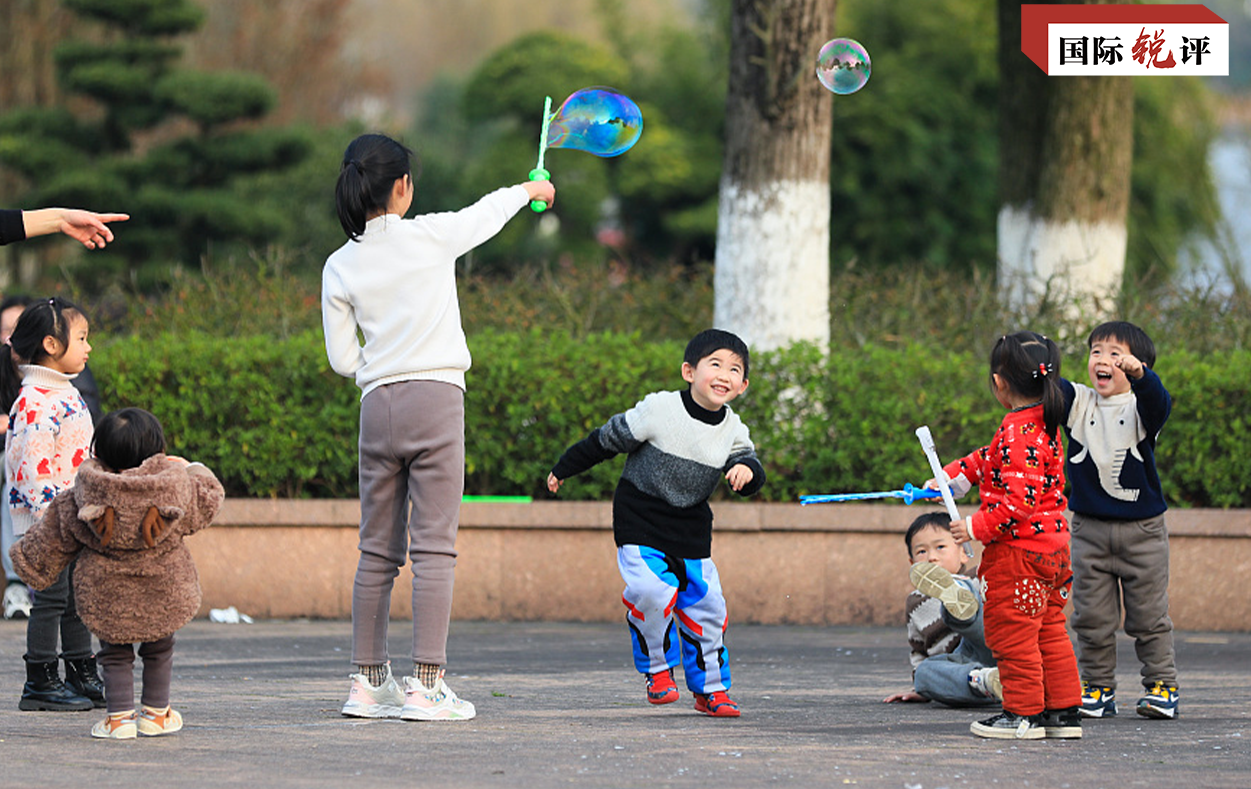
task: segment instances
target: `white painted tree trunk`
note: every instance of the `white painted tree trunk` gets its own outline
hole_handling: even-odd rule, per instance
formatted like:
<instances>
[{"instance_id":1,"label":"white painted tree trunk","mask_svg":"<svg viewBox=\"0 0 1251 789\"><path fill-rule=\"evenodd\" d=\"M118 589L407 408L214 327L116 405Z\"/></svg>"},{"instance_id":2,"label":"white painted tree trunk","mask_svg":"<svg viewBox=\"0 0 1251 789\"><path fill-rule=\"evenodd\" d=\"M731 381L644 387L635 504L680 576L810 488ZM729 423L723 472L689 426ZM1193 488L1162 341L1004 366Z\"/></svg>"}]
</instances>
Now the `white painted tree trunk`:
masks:
<instances>
[{"instance_id":1,"label":"white painted tree trunk","mask_svg":"<svg viewBox=\"0 0 1251 789\"><path fill-rule=\"evenodd\" d=\"M811 341L824 348L829 343L829 231L830 189L827 181L770 181L755 187L734 183L727 175L720 186L715 277L715 325L740 335L754 349L766 350L783 347L799 340Z\"/></svg>"},{"instance_id":2,"label":"white painted tree trunk","mask_svg":"<svg viewBox=\"0 0 1251 789\"><path fill-rule=\"evenodd\" d=\"M1133 154L1133 81L1129 76L1089 76L1049 77L1021 52L1021 4L1012 0L998 0L999 30L999 178L1001 205L998 220L998 268L1000 296L1015 310L1029 313L1045 304L1074 319L1095 320L1112 312L1121 287L1127 246L1127 223ZM1053 5L1091 3L1096 0L1049 0Z\"/></svg>"},{"instance_id":3,"label":"white painted tree trunk","mask_svg":"<svg viewBox=\"0 0 1251 789\"><path fill-rule=\"evenodd\" d=\"M815 57L821 45L831 37L836 0L732 0L730 76L727 93L725 163L720 185L714 288L714 325L739 334L753 350L772 350L804 339L825 348L829 342L829 290L830 146L832 130L832 98L815 77Z\"/></svg>"},{"instance_id":4,"label":"white painted tree trunk","mask_svg":"<svg viewBox=\"0 0 1251 789\"><path fill-rule=\"evenodd\" d=\"M1003 206L999 213L997 226L1000 294L1009 304L1018 307L1036 304L1043 300L1061 303L1077 313L1091 309L1097 314L1110 308L1121 286L1127 245L1127 230L1124 221L1053 221L1037 215L1026 208Z\"/></svg>"}]
</instances>

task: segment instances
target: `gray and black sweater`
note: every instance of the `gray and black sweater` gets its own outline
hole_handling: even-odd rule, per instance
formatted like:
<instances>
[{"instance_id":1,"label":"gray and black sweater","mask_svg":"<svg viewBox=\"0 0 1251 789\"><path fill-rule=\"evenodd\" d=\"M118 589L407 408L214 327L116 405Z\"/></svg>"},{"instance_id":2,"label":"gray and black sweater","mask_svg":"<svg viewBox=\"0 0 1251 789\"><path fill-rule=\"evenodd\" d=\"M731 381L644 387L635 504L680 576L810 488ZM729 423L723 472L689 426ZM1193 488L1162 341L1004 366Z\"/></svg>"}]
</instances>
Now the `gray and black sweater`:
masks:
<instances>
[{"instance_id":1,"label":"gray and black sweater","mask_svg":"<svg viewBox=\"0 0 1251 789\"><path fill-rule=\"evenodd\" d=\"M612 416L607 423L567 449L551 472L563 481L623 452L628 456L613 499L614 538L618 546L632 544L651 547L678 558L708 558L711 552L712 511L707 501L730 468L741 462L753 471L753 479L739 494L749 497L761 489L766 478L745 425L728 406L711 412L698 405L687 390L651 393L629 410Z\"/></svg>"}]
</instances>

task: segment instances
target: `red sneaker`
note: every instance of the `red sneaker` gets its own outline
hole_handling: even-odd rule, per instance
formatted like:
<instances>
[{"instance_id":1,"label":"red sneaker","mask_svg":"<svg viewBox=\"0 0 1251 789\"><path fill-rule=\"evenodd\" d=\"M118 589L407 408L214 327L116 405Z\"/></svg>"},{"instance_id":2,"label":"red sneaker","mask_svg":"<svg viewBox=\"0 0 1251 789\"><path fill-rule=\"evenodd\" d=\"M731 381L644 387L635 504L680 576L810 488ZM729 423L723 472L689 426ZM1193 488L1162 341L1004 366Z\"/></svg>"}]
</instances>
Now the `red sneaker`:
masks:
<instances>
[{"instance_id":1,"label":"red sneaker","mask_svg":"<svg viewBox=\"0 0 1251 789\"><path fill-rule=\"evenodd\" d=\"M674 681L672 668L662 673L647 675L647 697L649 702L653 704L667 704L677 701L679 697L679 692Z\"/></svg>"},{"instance_id":2,"label":"red sneaker","mask_svg":"<svg viewBox=\"0 0 1251 789\"><path fill-rule=\"evenodd\" d=\"M694 694L695 700L694 709L698 712L715 717L739 717L741 713L738 704L729 698L725 691L716 691L710 694Z\"/></svg>"}]
</instances>

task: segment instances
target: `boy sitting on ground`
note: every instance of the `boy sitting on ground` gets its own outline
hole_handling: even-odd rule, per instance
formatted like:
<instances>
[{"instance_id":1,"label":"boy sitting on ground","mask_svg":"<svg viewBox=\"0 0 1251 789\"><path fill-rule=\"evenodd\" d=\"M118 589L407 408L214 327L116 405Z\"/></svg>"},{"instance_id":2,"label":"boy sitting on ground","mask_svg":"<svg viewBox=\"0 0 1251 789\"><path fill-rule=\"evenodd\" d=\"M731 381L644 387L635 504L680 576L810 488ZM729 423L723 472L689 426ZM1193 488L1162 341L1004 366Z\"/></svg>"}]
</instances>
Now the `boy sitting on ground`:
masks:
<instances>
[{"instance_id":1,"label":"boy sitting on ground","mask_svg":"<svg viewBox=\"0 0 1251 789\"><path fill-rule=\"evenodd\" d=\"M908 528L905 539L912 565L910 578L916 589L909 593L906 604L907 625L913 671L913 690L887 696L883 702L923 702L933 700L952 707L979 706L999 703L1003 697L994 658L984 641L981 602L976 580L965 572L965 556L950 532L950 518L946 513L934 512L920 515Z\"/></svg>"}]
</instances>

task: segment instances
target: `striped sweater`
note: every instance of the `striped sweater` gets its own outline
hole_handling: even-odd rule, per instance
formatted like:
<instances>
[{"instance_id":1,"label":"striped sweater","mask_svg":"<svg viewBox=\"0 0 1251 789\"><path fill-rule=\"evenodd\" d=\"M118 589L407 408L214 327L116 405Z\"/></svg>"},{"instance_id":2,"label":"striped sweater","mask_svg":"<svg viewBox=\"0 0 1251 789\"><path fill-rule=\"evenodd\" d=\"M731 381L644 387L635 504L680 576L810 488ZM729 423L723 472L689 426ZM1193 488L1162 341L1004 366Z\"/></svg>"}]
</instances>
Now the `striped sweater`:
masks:
<instances>
[{"instance_id":1,"label":"striped sweater","mask_svg":"<svg viewBox=\"0 0 1251 789\"><path fill-rule=\"evenodd\" d=\"M752 469L753 479L739 494L751 496L763 487L765 475L745 425L728 406L711 412L698 405L687 390L651 393L632 408L615 416L567 449L551 472L562 481L621 453L628 455L613 501L614 536L618 546L632 544L651 547L678 558L708 558L711 552L712 513L707 501L730 468L740 462Z\"/></svg>"},{"instance_id":2,"label":"striped sweater","mask_svg":"<svg viewBox=\"0 0 1251 789\"><path fill-rule=\"evenodd\" d=\"M921 662L927 658L953 652L957 649L961 641L961 637L950 629L942 619L943 605L937 598L929 597L916 590L912 590L907 596L905 609L911 666L914 674Z\"/></svg>"}]
</instances>

